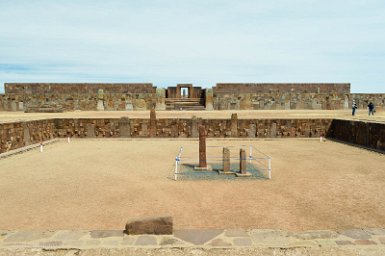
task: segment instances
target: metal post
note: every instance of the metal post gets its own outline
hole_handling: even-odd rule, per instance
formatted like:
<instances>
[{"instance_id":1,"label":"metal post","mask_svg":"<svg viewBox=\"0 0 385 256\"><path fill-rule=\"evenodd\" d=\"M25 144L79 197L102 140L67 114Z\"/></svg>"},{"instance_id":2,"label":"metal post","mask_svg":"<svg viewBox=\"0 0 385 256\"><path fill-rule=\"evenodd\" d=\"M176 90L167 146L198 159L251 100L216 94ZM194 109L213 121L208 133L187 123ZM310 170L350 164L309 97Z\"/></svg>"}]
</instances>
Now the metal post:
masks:
<instances>
[{"instance_id":1,"label":"metal post","mask_svg":"<svg viewBox=\"0 0 385 256\"><path fill-rule=\"evenodd\" d=\"M268 176L270 180L271 178L271 157L269 157L268 160Z\"/></svg>"},{"instance_id":2,"label":"metal post","mask_svg":"<svg viewBox=\"0 0 385 256\"><path fill-rule=\"evenodd\" d=\"M249 163L251 163L252 157L252 145L250 145L249 148Z\"/></svg>"}]
</instances>

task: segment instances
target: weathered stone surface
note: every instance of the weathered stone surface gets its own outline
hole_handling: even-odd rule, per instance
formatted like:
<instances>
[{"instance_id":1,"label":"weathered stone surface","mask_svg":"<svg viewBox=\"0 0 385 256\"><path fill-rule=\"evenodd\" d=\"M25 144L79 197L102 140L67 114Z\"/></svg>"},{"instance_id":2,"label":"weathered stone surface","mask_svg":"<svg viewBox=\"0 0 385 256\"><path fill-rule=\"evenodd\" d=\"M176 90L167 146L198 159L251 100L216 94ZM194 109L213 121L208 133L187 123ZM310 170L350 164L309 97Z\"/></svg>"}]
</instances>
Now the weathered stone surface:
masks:
<instances>
[{"instance_id":1,"label":"weathered stone surface","mask_svg":"<svg viewBox=\"0 0 385 256\"><path fill-rule=\"evenodd\" d=\"M120 137L130 137L131 135L131 128L130 119L127 117L121 117L119 121L119 133Z\"/></svg>"},{"instance_id":2,"label":"weathered stone surface","mask_svg":"<svg viewBox=\"0 0 385 256\"><path fill-rule=\"evenodd\" d=\"M127 222L125 232L130 235L149 234L154 234L158 235L163 234L172 234L173 232L173 221L172 217L168 216L169 217L151 217L147 218L135 219L130 220Z\"/></svg>"},{"instance_id":3,"label":"weathered stone surface","mask_svg":"<svg viewBox=\"0 0 385 256\"><path fill-rule=\"evenodd\" d=\"M233 137L237 137L238 135L238 117L236 113L233 113L231 116L231 136Z\"/></svg>"},{"instance_id":4,"label":"weathered stone surface","mask_svg":"<svg viewBox=\"0 0 385 256\"><path fill-rule=\"evenodd\" d=\"M150 137L154 137L156 136L157 126L156 113L154 108L153 107L150 111L150 124L149 135Z\"/></svg>"},{"instance_id":5,"label":"weathered stone surface","mask_svg":"<svg viewBox=\"0 0 385 256\"><path fill-rule=\"evenodd\" d=\"M351 230L347 230L339 231L338 233L345 236L355 239L363 240L370 239L371 237L371 235L367 234L369 233L361 229L349 229Z\"/></svg>"},{"instance_id":6,"label":"weathered stone surface","mask_svg":"<svg viewBox=\"0 0 385 256\"><path fill-rule=\"evenodd\" d=\"M246 174L247 167L246 156L246 151L244 149L240 149L240 173L242 174Z\"/></svg>"},{"instance_id":7,"label":"weathered stone surface","mask_svg":"<svg viewBox=\"0 0 385 256\"><path fill-rule=\"evenodd\" d=\"M207 167L206 154L206 130L204 126L200 124L199 129L199 167L201 168L205 168Z\"/></svg>"},{"instance_id":8,"label":"weathered stone surface","mask_svg":"<svg viewBox=\"0 0 385 256\"><path fill-rule=\"evenodd\" d=\"M197 245L202 245L214 238L218 236L219 234L223 233L223 230L219 229L207 230L202 230L190 229L188 230L175 230L174 235L174 236L192 244Z\"/></svg>"},{"instance_id":9,"label":"weathered stone surface","mask_svg":"<svg viewBox=\"0 0 385 256\"><path fill-rule=\"evenodd\" d=\"M93 238L99 238L116 237L123 237L124 235L123 230L95 230L90 232L90 236Z\"/></svg>"},{"instance_id":10,"label":"weathered stone surface","mask_svg":"<svg viewBox=\"0 0 385 256\"><path fill-rule=\"evenodd\" d=\"M230 172L230 150L227 148L223 148L223 172Z\"/></svg>"},{"instance_id":11,"label":"weathered stone surface","mask_svg":"<svg viewBox=\"0 0 385 256\"><path fill-rule=\"evenodd\" d=\"M153 246L157 245L157 242L155 237L151 236L142 236L138 237L136 242L135 245L140 246Z\"/></svg>"}]
</instances>

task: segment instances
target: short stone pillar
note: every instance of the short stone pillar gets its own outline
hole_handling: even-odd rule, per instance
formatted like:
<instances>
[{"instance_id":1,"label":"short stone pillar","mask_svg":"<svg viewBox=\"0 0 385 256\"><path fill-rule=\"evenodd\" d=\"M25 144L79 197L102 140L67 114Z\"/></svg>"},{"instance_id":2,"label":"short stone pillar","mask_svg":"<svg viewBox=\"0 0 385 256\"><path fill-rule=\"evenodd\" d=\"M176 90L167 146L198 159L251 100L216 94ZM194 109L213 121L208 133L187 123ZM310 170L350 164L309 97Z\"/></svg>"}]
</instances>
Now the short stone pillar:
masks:
<instances>
[{"instance_id":1,"label":"short stone pillar","mask_svg":"<svg viewBox=\"0 0 385 256\"><path fill-rule=\"evenodd\" d=\"M234 137L238 137L238 120L237 113L233 113L231 116L231 136Z\"/></svg>"},{"instance_id":2,"label":"short stone pillar","mask_svg":"<svg viewBox=\"0 0 385 256\"><path fill-rule=\"evenodd\" d=\"M152 137L156 137L156 113L154 108L153 107L150 111L150 129L149 136Z\"/></svg>"},{"instance_id":3,"label":"short stone pillar","mask_svg":"<svg viewBox=\"0 0 385 256\"><path fill-rule=\"evenodd\" d=\"M199 168L207 168L206 151L206 134L205 127L202 125L200 125L199 128Z\"/></svg>"},{"instance_id":4,"label":"short stone pillar","mask_svg":"<svg viewBox=\"0 0 385 256\"><path fill-rule=\"evenodd\" d=\"M206 110L210 111L214 110L213 103L213 89L206 89L205 102Z\"/></svg>"},{"instance_id":5,"label":"short stone pillar","mask_svg":"<svg viewBox=\"0 0 385 256\"><path fill-rule=\"evenodd\" d=\"M244 149L240 149L240 173L242 174L246 174L246 168L247 164L246 159L246 151Z\"/></svg>"},{"instance_id":6,"label":"short stone pillar","mask_svg":"<svg viewBox=\"0 0 385 256\"><path fill-rule=\"evenodd\" d=\"M225 148L224 146L223 151L223 172L230 172L230 152L229 148Z\"/></svg>"}]
</instances>

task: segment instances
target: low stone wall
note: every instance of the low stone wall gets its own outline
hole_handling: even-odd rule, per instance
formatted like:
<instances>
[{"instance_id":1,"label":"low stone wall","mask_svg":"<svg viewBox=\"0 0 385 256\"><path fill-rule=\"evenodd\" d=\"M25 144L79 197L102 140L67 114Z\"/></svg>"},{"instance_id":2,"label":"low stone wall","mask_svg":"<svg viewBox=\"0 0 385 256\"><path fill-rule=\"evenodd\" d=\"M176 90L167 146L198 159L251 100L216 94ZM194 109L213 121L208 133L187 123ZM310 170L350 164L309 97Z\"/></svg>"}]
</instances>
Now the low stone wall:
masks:
<instances>
[{"instance_id":1,"label":"low stone wall","mask_svg":"<svg viewBox=\"0 0 385 256\"><path fill-rule=\"evenodd\" d=\"M0 134L1 142L0 153L4 152L24 146L53 138L64 138L68 136L80 138L93 138L124 137L143 138L148 137L171 138L198 138L198 125L204 125L207 133L207 137L216 138L232 137L245 138L306 137L316 137L326 133L331 122L331 119L238 119L234 114L231 119L202 119L198 118L186 119L130 119L126 118L78 119L58 119L42 120L27 122L6 123L0 124Z\"/></svg>"},{"instance_id":2,"label":"low stone wall","mask_svg":"<svg viewBox=\"0 0 385 256\"><path fill-rule=\"evenodd\" d=\"M15 149L32 144L33 144L52 139L54 136L55 126L53 120L38 120L34 121L21 122L7 123L0 123L0 153Z\"/></svg>"},{"instance_id":3,"label":"low stone wall","mask_svg":"<svg viewBox=\"0 0 385 256\"><path fill-rule=\"evenodd\" d=\"M354 144L381 151L385 152L385 123L379 123L359 121L337 120L333 120L327 133L328 137L341 141Z\"/></svg>"}]
</instances>

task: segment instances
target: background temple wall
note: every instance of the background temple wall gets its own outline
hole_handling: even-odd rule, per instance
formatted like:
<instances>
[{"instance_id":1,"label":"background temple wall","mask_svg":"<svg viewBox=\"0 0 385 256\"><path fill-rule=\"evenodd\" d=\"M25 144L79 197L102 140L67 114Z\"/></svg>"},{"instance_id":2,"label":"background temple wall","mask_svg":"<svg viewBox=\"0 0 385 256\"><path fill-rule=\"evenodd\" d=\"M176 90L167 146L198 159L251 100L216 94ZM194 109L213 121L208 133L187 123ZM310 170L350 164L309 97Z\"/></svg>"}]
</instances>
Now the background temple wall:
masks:
<instances>
[{"instance_id":1,"label":"background temple wall","mask_svg":"<svg viewBox=\"0 0 385 256\"><path fill-rule=\"evenodd\" d=\"M166 97L177 98L177 87L160 88L156 89L152 84L62 84L6 83L5 87L6 93L0 96L0 111L52 112L57 112L81 110L86 111L102 110L115 111L147 110L155 106L159 110L166 110ZM377 109L385 109L385 94L374 94L350 93L350 84L224 84L220 83L211 89L203 89L199 87L191 87L191 98L202 98L207 110L285 110L292 109L325 110L350 109L354 99L360 109L366 109L369 101L373 102Z\"/></svg>"}]
</instances>

